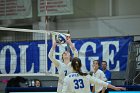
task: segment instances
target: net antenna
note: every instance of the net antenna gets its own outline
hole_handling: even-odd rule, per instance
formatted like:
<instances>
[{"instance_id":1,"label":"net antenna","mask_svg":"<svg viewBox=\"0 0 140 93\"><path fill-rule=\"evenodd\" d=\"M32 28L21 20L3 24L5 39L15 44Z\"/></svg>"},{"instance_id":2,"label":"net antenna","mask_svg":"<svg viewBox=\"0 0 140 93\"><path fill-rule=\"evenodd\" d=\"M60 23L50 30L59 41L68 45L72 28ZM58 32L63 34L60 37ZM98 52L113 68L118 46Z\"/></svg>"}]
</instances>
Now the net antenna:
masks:
<instances>
[{"instance_id":1,"label":"net antenna","mask_svg":"<svg viewBox=\"0 0 140 93\"><path fill-rule=\"evenodd\" d=\"M48 59L47 48L48 44L47 42L48 38L46 37L52 33L56 33L66 32L69 30L58 30L54 31L44 30L38 30L24 29L12 28L0 27L0 76L44 76L49 75L47 69L48 66L47 61L48 63L47 57Z\"/></svg>"}]
</instances>

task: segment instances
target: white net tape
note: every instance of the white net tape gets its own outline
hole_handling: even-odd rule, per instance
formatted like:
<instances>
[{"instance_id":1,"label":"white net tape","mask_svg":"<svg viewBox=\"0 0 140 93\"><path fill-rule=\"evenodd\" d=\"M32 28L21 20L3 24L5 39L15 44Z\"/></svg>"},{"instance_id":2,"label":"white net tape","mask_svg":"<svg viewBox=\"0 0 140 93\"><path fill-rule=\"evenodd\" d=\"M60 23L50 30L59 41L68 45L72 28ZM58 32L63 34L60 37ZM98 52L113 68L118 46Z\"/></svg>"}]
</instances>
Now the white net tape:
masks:
<instances>
[{"instance_id":1,"label":"white net tape","mask_svg":"<svg viewBox=\"0 0 140 93\"><path fill-rule=\"evenodd\" d=\"M0 27L0 76L44 76L49 75L53 76L48 72L48 55L47 51L48 45L48 38L46 37L50 36L51 33L55 34L60 33L65 33L69 31L67 30L59 30L55 31L41 30L20 29L14 28L10 28Z\"/></svg>"}]
</instances>

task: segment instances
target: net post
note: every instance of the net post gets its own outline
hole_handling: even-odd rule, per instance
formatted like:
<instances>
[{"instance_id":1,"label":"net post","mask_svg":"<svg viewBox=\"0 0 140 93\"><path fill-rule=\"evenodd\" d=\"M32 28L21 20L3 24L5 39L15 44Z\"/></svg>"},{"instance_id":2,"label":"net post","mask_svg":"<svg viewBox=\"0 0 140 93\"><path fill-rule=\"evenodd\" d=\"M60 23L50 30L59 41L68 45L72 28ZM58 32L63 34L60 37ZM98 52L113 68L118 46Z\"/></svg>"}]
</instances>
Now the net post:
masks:
<instances>
[{"instance_id":1,"label":"net post","mask_svg":"<svg viewBox=\"0 0 140 93\"><path fill-rule=\"evenodd\" d=\"M45 65L46 69L45 67L46 70L46 74L48 71L47 72L48 68L48 57L47 53L48 49L47 51L48 46L47 37L48 34L46 30L45 37L45 46L46 54L45 52L46 56L46 60L45 64L46 66Z\"/></svg>"}]
</instances>

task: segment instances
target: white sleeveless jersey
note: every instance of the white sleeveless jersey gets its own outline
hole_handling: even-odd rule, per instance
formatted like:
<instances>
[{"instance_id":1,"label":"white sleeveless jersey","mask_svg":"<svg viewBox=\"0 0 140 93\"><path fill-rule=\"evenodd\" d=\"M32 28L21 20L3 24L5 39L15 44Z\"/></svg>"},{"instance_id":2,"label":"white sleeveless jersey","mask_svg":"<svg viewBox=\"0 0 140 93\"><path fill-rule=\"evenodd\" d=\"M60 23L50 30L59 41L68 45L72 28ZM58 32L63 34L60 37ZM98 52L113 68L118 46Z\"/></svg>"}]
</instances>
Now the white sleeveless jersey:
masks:
<instances>
[{"instance_id":1,"label":"white sleeveless jersey","mask_svg":"<svg viewBox=\"0 0 140 93\"><path fill-rule=\"evenodd\" d=\"M99 69L94 73L93 72L93 77L95 77L101 80L106 81L108 80L106 78L104 72ZM95 86L95 92L100 92L103 88L104 87L97 84Z\"/></svg>"},{"instance_id":2,"label":"white sleeveless jersey","mask_svg":"<svg viewBox=\"0 0 140 93\"><path fill-rule=\"evenodd\" d=\"M70 74L69 75L65 77L63 86L62 93L90 93L90 84L98 84L102 86L107 87L108 85L109 84L96 78L89 75L85 76L81 76L77 73L72 73Z\"/></svg>"},{"instance_id":3,"label":"white sleeveless jersey","mask_svg":"<svg viewBox=\"0 0 140 93\"><path fill-rule=\"evenodd\" d=\"M62 62L63 61L58 60L54 57L55 55L55 51L51 48L50 52L49 53L49 57L52 62L59 64L58 68L57 66L58 72L59 76L58 74L59 77L57 89L57 93L62 93L63 82L66 75L70 74L72 71L71 63L70 61L67 65ZM76 49L74 52L73 50L74 56L74 57L78 57L78 53Z\"/></svg>"},{"instance_id":4,"label":"white sleeveless jersey","mask_svg":"<svg viewBox=\"0 0 140 93\"><path fill-rule=\"evenodd\" d=\"M72 72L71 63L70 63L67 65L61 62L60 63L58 69L59 77L57 89L57 93L62 93L62 89L65 76L71 73Z\"/></svg>"}]
</instances>

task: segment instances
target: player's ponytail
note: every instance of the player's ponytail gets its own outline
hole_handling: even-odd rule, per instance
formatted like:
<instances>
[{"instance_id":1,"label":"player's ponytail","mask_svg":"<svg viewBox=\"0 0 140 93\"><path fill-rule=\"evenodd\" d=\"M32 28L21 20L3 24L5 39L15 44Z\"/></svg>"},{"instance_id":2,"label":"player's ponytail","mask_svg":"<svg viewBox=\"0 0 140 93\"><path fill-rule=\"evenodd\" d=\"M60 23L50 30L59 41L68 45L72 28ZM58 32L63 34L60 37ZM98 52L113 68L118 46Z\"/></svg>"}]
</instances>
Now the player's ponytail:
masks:
<instances>
[{"instance_id":1,"label":"player's ponytail","mask_svg":"<svg viewBox=\"0 0 140 93\"><path fill-rule=\"evenodd\" d=\"M71 64L73 68L76 72L82 76L86 76L87 74L88 73L83 73L81 70L81 65L82 67L81 60L79 58L75 57L72 59L72 63Z\"/></svg>"}]
</instances>

